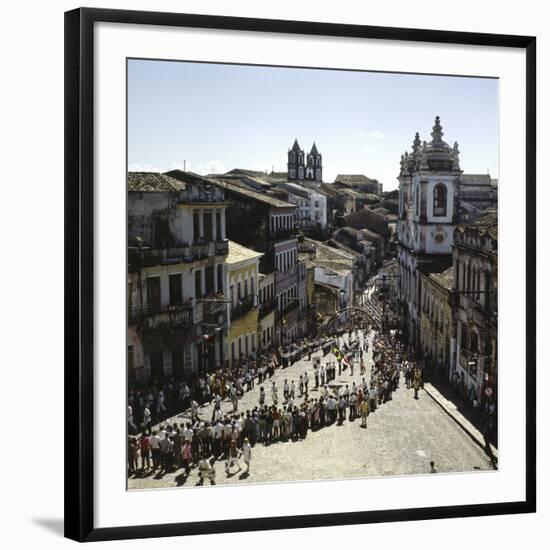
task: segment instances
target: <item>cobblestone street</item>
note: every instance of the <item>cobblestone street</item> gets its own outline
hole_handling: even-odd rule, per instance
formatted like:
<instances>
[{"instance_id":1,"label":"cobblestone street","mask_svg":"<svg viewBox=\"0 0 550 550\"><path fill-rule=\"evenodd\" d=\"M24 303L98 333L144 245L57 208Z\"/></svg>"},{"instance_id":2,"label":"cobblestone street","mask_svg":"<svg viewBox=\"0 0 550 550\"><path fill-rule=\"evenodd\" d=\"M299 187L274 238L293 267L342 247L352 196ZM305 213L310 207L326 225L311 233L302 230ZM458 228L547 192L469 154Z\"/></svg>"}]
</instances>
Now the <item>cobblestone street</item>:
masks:
<instances>
[{"instance_id":1,"label":"cobblestone street","mask_svg":"<svg viewBox=\"0 0 550 550\"><path fill-rule=\"evenodd\" d=\"M413 390L407 390L402 377L401 382L391 401L381 405L369 416L367 429L361 429L359 418L352 422L346 419L343 425L334 424L315 431L308 431L306 440L278 442L269 445L257 444L253 447L250 475L244 477L240 472L226 475L223 461L216 462L216 484L232 484L355 478L372 476L426 474L430 472L430 460L434 461L437 472L459 472L492 469L492 463L483 451L424 391L420 391L418 400L414 399ZM132 476L128 481L128 489L140 489L185 486L195 486L198 481L198 470L194 467L186 480L182 469L160 476L154 473L139 477ZM295 381L297 390L296 405L303 399L298 397L298 377L307 371L309 376L310 397L316 397L319 392L314 387L312 362L306 358L285 369L279 369L264 385L267 403L271 404L271 381L275 380L279 391L279 406L281 406L284 379ZM258 405L259 386L257 382L254 388L239 401L239 413ZM360 384L362 378L356 366L353 378L348 369L335 379L330 385ZM200 408L200 417L205 420L211 420L212 404ZM222 405L223 412L232 413L232 404L225 400ZM367 381L372 361L372 357L369 349L367 364ZM334 360L334 355L330 354L322 359L323 364ZM184 422L184 416L172 417L171 422ZM322 355L320 351L311 357Z\"/></svg>"}]
</instances>

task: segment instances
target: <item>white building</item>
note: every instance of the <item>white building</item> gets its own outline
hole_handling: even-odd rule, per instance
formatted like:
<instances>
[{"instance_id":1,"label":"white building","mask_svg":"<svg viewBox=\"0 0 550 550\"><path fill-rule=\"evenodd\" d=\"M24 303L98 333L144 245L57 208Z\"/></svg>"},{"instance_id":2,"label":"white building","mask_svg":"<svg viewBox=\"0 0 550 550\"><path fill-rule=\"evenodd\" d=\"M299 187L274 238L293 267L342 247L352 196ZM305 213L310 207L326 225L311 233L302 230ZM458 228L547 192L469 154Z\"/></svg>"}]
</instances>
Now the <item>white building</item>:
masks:
<instances>
[{"instance_id":1,"label":"white building","mask_svg":"<svg viewBox=\"0 0 550 550\"><path fill-rule=\"evenodd\" d=\"M286 192L286 200L289 202L298 206L296 213L296 222L301 229L307 229L317 226L324 230L327 225L327 203L326 196L318 192L311 188L303 186L299 184L290 182L278 183L277 188Z\"/></svg>"},{"instance_id":2,"label":"white building","mask_svg":"<svg viewBox=\"0 0 550 550\"><path fill-rule=\"evenodd\" d=\"M432 141L421 143L418 132L415 137L412 154L405 153L401 159L401 168L399 176L399 218L397 231L398 235L398 259L399 265L401 316L405 321L404 332L408 334L409 342L416 346L420 340L420 326L421 278L419 269L439 271L450 265L453 240L453 232L456 227L459 183L462 172L459 165L459 150L456 141L452 148L442 139L443 133L439 118L437 116L431 133Z\"/></svg>"},{"instance_id":3,"label":"white building","mask_svg":"<svg viewBox=\"0 0 550 550\"><path fill-rule=\"evenodd\" d=\"M397 226L401 316L405 321L402 328L415 348L420 343L420 306L422 298L422 278L420 273L441 272L451 266L454 231L457 225L465 219L475 219L484 208L497 205L496 189L489 178L463 174L459 164L459 151L457 142L451 147L442 139L443 133L439 117L435 117L431 142L421 142L417 132L413 144L412 153L406 152L401 156L401 168L399 176L399 218Z\"/></svg>"}]
</instances>

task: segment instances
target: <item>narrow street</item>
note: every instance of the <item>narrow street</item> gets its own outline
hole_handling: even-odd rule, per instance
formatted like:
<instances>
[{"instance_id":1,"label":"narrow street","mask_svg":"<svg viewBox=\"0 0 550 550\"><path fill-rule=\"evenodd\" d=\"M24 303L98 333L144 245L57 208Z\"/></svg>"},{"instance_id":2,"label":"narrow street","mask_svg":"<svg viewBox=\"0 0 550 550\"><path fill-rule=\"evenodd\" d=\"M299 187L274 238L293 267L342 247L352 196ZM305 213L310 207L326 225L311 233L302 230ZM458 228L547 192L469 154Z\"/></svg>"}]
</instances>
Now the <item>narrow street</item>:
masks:
<instances>
[{"instance_id":1,"label":"narrow street","mask_svg":"<svg viewBox=\"0 0 550 550\"><path fill-rule=\"evenodd\" d=\"M413 390L407 390L402 375L401 382L391 401L381 405L369 416L367 429L361 429L359 419L324 427L316 431L309 431L305 440L278 442L267 445L259 443L253 447L250 475L245 477L238 473L225 474L223 461L216 462L216 484L256 483L395 475L426 474L430 472L430 461L434 460L437 473L492 469L492 464L481 448L422 390L418 401L413 398ZM332 352L325 357L318 350L309 361L306 357L286 369L277 369L273 377L263 384L266 391L266 403L271 404L271 383L275 380L279 395L279 406L282 407L283 385L285 379L296 384L296 406L304 400L298 397L298 378L307 371L309 376L309 396L314 399L320 392L314 388L312 360L321 355L323 364L336 360ZM128 489L139 489L196 485L198 481L197 469L193 468L189 477L185 479L182 468L161 476L155 473L128 478ZM245 394L239 402L239 414L258 405L260 386L257 382L253 389ZM329 384L334 387L355 383L359 385L362 380L357 365L352 377L349 368ZM213 404L200 408L199 417L207 422L211 418ZM367 358L366 380L370 378L372 356L370 349ZM224 413L232 413L232 404L227 400L222 403ZM170 422L186 422L184 415L170 418ZM372 340L372 332L366 336Z\"/></svg>"}]
</instances>

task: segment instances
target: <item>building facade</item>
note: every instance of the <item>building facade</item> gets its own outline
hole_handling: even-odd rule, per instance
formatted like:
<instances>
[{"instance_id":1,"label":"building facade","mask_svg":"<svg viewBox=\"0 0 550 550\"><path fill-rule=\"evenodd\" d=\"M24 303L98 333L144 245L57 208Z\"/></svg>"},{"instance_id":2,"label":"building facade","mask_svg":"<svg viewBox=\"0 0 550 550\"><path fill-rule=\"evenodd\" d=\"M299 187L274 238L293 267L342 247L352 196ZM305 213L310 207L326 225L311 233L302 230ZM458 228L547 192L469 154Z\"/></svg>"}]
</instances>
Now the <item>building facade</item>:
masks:
<instances>
[{"instance_id":1,"label":"building facade","mask_svg":"<svg viewBox=\"0 0 550 550\"><path fill-rule=\"evenodd\" d=\"M455 231L455 239L453 250L454 279L453 284L453 305L456 322L451 339L451 346L453 350L452 376L457 376L461 387L466 395L474 395L481 401L496 394L498 353L498 234L497 215L495 211L488 211L473 222L459 225Z\"/></svg>"},{"instance_id":2,"label":"building facade","mask_svg":"<svg viewBox=\"0 0 550 550\"><path fill-rule=\"evenodd\" d=\"M443 133L439 117L436 117L431 135L433 140L421 144L418 132L414 138L412 154L405 153L401 159L401 168L399 176L400 207L397 231L398 237L398 254L400 282L400 315L404 321L402 329L411 344L417 349L420 343L421 295L421 272L443 271L445 267L450 266L454 231L458 217L458 196L460 177L462 173L460 169L458 143L451 147L442 139Z\"/></svg>"},{"instance_id":3,"label":"building facade","mask_svg":"<svg viewBox=\"0 0 550 550\"><path fill-rule=\"evenodd\" d=\"M259 322L258 327L260 348L265 351L275 344L275 311L277 308L277 303L275 291L275 275L273 272L268 274L259 273Z\"/></svg>"},{"instance_id":4,"label":"building facade","mask_svg":"<svg viewBox=\"0 0 550 550\"><path fill-rule=\"evenodd\" d=\"M259 261L261 254L229 240L229 253L226 261L228 278L227 285L229 302L228 306L229 310L230 324L228 338L229 362L232 367L238 359L248 356L259 348L258 333L258 322L259 318L258 303L259 275Z\"/></svg>"},{"instance_id":5,"label":"building facade","mask_svg":"<svg viewBox=\"0 0 550 550\"><path fill-rule=\"evenodd\" d=\"M219 181L215 184L223 188L229 202L227 230L229 237L236 242L263 254L258 268L263 275L273 274L276 305L274 335L275 345L289 341L302 333L306 325L301 312L306 307L305 286L305 266L299 263L297 249L296 205L281 200L265 193L261 193L224 181Z\"/></svg>"},{"instance_id":6,"label":"building facade","mask_svg":"<svg viewBox=\"0 0 550 550\"><path fill-rule=\"evenodd\" d=\"M128 372L130 380L139 383L151 381L160 382L168 377L187 378L223 365L225 360L228 323L225 301L226 290L226 260L228 252L228 243L225 237L225 211L227 206L223 192L201 177L189 174L184 182L162 174L148 172L129 172L127 181L128 207Z\"/></svg>"},{"instance_id":7,"label":"building facade","mask_svg":"<svg viewBox=\"0 0 550 550\"><path fill-rule=\"evenodd\" d=\"M442 363L447 370L451 363L451 338L453 331L452 291L454 275L452 267L441 273L421 273L422 294L420 328L420 342L424 356L432 359L433 364Z\"/></svg>"}]
</instances>

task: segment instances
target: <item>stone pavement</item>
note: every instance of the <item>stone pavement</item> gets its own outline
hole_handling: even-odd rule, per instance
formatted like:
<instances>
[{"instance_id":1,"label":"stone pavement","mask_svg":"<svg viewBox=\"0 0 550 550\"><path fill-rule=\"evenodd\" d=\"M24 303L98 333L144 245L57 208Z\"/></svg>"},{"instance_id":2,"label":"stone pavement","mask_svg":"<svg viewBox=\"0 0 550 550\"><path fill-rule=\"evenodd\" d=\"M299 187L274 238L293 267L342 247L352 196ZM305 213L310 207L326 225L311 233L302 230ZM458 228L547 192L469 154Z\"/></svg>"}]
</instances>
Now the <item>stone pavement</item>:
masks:
<instances>
[{"instance_id":1,"label":"stone pavement","mask_svg":"<svg viewBox=\"0 0 550 550\"><path fill-rule=\"evenodd\" d=\"M402 377L402 381L392 400L380 406L369 416L367 429L361 429L359 420L325 427L315 432L309 431L306 439L302 441L276 442L266 446L260 443L253 447L250 475L244 478L240 473L225 475L223 462L216 462L216 484L259 483L289 481L339 479L374 476L424 474L430 471L429 461L434 460L437 472L457 472L493 469L491 462L484 452L442 408L424 392L420 391L418 400L414 399L413 390L407 390ZM128 490L196 485L199 479L195 467L186 480L181 469L164 475L150 474L144 477L132 477L128 479ZM295 380L297 393L299 376L307 371L310 378L310 397L315 397L312 363L305 358L286 369L278 369L265 385L267 403L271 405L271 380L275 381L279 390L279 405L281 405L284 379ZM252 391L246 392L239 404L239 413L258 405L259 383ZM354 379L357 385L362 380L357 367L352 378L346 370L331 383L350 384ZM206 420L211 418L212 404L200 409L200 416ZM232 412L232 406L227 400L222 403L223 412ZM329 353L322 362L334 361L334 356ZM369 350L367 368L369 375L372 359ZM183 422L184 417L173 417L172 421ZM318 351L312 358L322 353ZM296 405L302 401L297 398Z\"/></svg>"}]
</instances>

